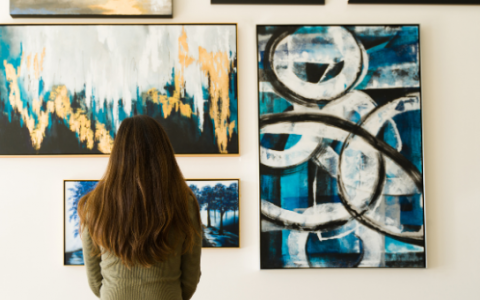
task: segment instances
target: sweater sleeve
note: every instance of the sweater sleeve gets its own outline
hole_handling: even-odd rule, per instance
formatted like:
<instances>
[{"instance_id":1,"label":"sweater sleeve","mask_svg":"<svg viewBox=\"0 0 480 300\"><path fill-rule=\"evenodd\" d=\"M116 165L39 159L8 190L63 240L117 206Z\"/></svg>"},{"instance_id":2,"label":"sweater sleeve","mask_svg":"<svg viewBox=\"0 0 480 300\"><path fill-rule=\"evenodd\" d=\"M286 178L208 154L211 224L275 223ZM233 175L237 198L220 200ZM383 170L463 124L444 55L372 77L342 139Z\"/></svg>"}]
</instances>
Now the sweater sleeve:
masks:
<instances>
[{"instance_id":1,"label":"sweater sleeve","mask_svg":"<svg viewBox=\"0 0 480 300\"><path fill-rule=\"evenodd\" d=\"M198 206L192 201L197 201L192 198L191 197L190 202L189 213L200 234L199 236L195 236L195 244L192 250L182 255L181 267L182 273L181 277L182 295L183 300L188 300L192 297L195 292L201 276L201 259L202 241L203 231L200 224L200 220L198 218Z\"/></svg>"},{"instance_id":2,"label":"sweater sleeve","mask_svg":"<svg viewBox=\"0 0 480 300\"><path fill-rule=\"evenodd\" d=\"M101 272L100 261L101 263L101 258L96 256L92 256L91 254L93 250L93 243L90 235L88 229L85 229L82 234L83 252L84 259L86 268L89 286L95 295L100 298L100 290L102 283L103 278Z\"/></svg>"}]
</instances>

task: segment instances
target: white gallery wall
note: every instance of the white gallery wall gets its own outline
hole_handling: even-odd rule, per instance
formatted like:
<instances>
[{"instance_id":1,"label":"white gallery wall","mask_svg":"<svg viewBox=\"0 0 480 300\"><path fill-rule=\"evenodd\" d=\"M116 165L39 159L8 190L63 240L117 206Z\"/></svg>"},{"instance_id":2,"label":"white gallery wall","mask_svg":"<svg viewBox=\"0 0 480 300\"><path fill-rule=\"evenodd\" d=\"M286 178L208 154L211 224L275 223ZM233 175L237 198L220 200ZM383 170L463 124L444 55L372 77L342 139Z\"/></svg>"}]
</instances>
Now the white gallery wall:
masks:
<instances>
[{"instance_id":1,"label":"white gallery wall","mask_svg":"<svg viewBox=\"0 0 480 300\"><path fill-rule=\"evenodd\" d=\"M238 52L240 157L212 158L191 157L177 159L186 178L241 178L241 249L204 249L202 260L202 279L194 298L200 300L233 299L366 299L370 300L447 299L480 300L480 192L480 91L480 6L348 5L346 0L327 0L326 6L254 6L210 5L210 0L174 0L174 19L12 19L9 14L9 0L1 0L0 5L0 23L68 23L147 22L182 23L238 23ZM259 252L257 77L256 66L256 24L414 24L421 23L421 42L426 180L427 248L428 269L328 269L260 271ZM95 299L88 286L84 267L63 267L63 179L100 179L109 158L0 158L0 300L26 300L41 299L58 300Z\"/></svg>"}]
</instances>

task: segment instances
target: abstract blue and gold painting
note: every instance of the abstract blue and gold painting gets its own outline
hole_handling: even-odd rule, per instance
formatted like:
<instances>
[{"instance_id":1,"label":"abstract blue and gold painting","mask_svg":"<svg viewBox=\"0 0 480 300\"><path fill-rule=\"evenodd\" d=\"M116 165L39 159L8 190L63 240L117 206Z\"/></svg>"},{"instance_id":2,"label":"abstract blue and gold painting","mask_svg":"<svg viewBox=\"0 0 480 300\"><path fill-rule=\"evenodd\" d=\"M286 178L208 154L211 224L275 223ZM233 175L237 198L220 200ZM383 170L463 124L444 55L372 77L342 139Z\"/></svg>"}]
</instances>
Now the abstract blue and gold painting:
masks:
<instances>
[{"instance_id":1,"label":"abstract blue and gold painting","mask_svg":"<svg viewBox=\"0 0 480 300\"><path fill-rule=\"evenodd\" d=\"M239 247L239 180L188 180L187 183L195 195L199 203L202 223L204 225L203 240L203 247L208 248L218 247L221 248L234 248Z\"/></svg>"},{"instance_id":2,"label":"abstract blue and gold painting","mask_svg":"<svg viewBox=\"0 0 480 300\"><path fill-rule=\"evenodd\" d=\"M187 184L194 193L199 203L200 209L201 220L204 226L203 231L203 247L208 248L239 248L239 179L198 179L196 180L187 180ZM68 266L77 265L84 265L82 243L80 233L80 222L77 210L79 200L97 186L98 181L92 180L64 180L64 265Z\"/></svg>"},{"instance_id":3,"label":"abstract blue and gold painting","mask_svg":"<svg viewBox=\"0 0 480 300\"><path fill-rule=\"evenodd\" d=\"M262 26L257 26L259 86L259 127L261 239L261 269L318 268L426 268L421 99L419 25L363 26Z\"/></svg>"},{"instance_id":4,"label":"abstract blue and gold painting","mask_svg":"<svg viewBox=\"0 0 480 300\"><path fill-rule=\"evenodd\" d=\"M133 115L142 114L152 116L162 124L170 138L176 154L201 155L218 155L239 154L237 78L236 25L5 25L0 27L0 155L70 155L109 154L122 120Z\"/></svg>"}]
</instances>

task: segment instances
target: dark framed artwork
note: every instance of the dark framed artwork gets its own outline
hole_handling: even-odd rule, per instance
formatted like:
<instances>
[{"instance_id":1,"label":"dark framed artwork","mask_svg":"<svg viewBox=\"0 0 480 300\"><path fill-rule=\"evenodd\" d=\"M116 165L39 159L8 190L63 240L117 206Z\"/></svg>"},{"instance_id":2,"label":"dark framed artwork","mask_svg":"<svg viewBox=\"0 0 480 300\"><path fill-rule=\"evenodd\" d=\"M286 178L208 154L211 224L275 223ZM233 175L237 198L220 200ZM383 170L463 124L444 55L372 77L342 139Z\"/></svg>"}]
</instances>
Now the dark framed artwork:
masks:
<instances>
[{"instance_id":1,"label":"dark framed artwork","mask_svg":"<svg viewBox=\"0 0 480 300\"><path fill-rule=\"evenodd\" d=\"M236 24L187 24L123 25L119 24L87 25L0 25L0 94L0 156L16 156L109 155L117 131L123 119L138 114L149 115L160 122L168 134L177 155L211 155L226 156L239 154L237 72L237 45Z\"/></svg>"},{"instance_id":2,"label":"dark framed artwork","mask_svg":"<svg viewBox=\"0 0 480 300\"><path fill-rule=\"evenodd\" d=\"M259 4L284 5L324 5L326 1L322 0L211 0L211 4Z\"/></svg>"},{"instance_id":3,"label":"dark framed artwork","mask_svg":"<svg viewBox=\"0 0 480 300\"><path fill-rule=\"evenodd\" d=\"M349 4L449 4L456 5L454 4L461 5L478 5L480 4L480 0L349 0Z\"/></svg>"},{"instance_id":4,"label":"dark framed artwork","mask_svg":"<svg viewBox=\"0 0 480 300\"><path fill-rule=\"evenodd\" d=\"M139 18L143 17L166 18L173 18L173 0L10 0L10 13L12 17L83 17L81 18L92 17L99 18L106 17L132 17Z\"/></svg>"},{"instance_id":5,"label":"dark framed artwork","mask_svg":"<svg viewBox=\"0 0 480 300\"><path fill-rule=\"evenodd\" d=\"M258 49L260 177L261 269L335 268L426 268L425 217L423 178L423 151L420 66L420 31L418 25L271 25L258 25L257 30Z\"/></svg>"},{"instance_id":6,"label":"dark framed artwork","mask_svg":"<svg viewBox=\"0 0 480 300\"><path fill-rule=\"evenodd\" d=\"M204 225L203 240L203 248L239 248L240 242L239 183L239 179L187 179L187 183L196 196L200 206L200 213L202 221ZM99 182L96 180L64 180L64 266L79 266L84 265L82 243L80 237L80 228L77 210L79 200L86 194L94 189Z\"/></svg>"}]
</instances>

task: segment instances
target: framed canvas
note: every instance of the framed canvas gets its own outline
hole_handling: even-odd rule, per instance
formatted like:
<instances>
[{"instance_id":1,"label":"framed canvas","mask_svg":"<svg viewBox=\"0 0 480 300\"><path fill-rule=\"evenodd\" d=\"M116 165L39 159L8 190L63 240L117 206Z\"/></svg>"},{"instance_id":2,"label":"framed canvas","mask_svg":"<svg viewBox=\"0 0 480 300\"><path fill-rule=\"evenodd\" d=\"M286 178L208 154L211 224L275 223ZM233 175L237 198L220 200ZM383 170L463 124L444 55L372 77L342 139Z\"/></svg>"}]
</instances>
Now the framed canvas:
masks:
<instances>
[{"instance_id":1,"label":"framed canvas","mask_svg":"<svg viewBox=\"0 0 480 300\"><path fill-rule=\"evenodd\" d=\"M79 201L82 197L91 191L97 186L98 182L97 180L65 180L64 183L64 266L71 266L84 265L82 242L80 235L80 221L77 210Z\"/></svg>"},{"instance_id":2,"label":"framed canvas","mask_svg":"<svg viewBox=\"0 0 480 300\"><path fill-rule=\"evenodd\" d=\"M478 5L480 4L480 0L349 0L349 4L447 4L470 5L474 5L474 4Z\"/></svg>"},{"instance_id":3,"label":"framed canvas","mask_svg":"<svg viewBox=\"0 0 480 300\"><path fill-rule=\"evenodd\" d=\"M211 155L226 156L239 154L238 122L237 63L237 49L236 24L140 25L90 25L0 25L0 32L0 138L0 156L106 155L110 153L117 131L123 119L138 114L151 116L160 122L168 134L177 155Z\"/></svg>"},{"instance_id":4,"label":"framed canvas","mask_svg":"<svg viewBox=\"0 0 480 300\"><path fill-rule=\"evenodd\" d=\"M212 5L213 4L261 4L282 5L323 5L325 4L325 0L211 0Z\"/></svg>"},{"instance_id":5,"label":"framed canvas","mask_svg":"<svg viewBox=\"0 0 480 300\"><path fill-rule=\"evenodd\" d=\"M187 183L196 196L200 206L200 212L202 223L204 227L202 246L205 248L238 248L240 243L239 236L240 231L239 222L239 179L187 179ZM80 266L84 264L82 244L79 231L80 227L77 209L79 200L86 194L94 189L98 183L98 180L64 180L64 266Z\"/></svg>"},{"instance_id":6,"label":"framed canvas","mask_svg":"<svg viewBox=\"0 0 480 300\"><path fill-rule=\"evenodd\" d=\"M10 13L12 17L79 17L83 18L90 17L94 18L103 17L133 17L138 18L142 17L169 18L173 18L173 0L10 0Z\"/></svg>"},{"instance_id":7,"label":"framed canvas","mask_svg":"<svg viewBox=\"0 0 480 300\"><path fill-rule=\"evenodd\" d=\"M258 25L257 30L258 52L259 108L261 255L261 269L330 268L426 268L425 220L420 67L420 34L418 25L304 25Z\"/></svg>"},{"instance_id":8,"label":"framed canvas","mask_svg":"<svg viewBox=\"0 0 480 300\"><path fill-rule=\"evenodd\" d=\"M188 179L187 183L195 195L199 203L202 223L204 227L203 247L208 248L237 248L240 246L239 207L239 179L196 179L198 180Z\"/></svg>"}]
</instances>

